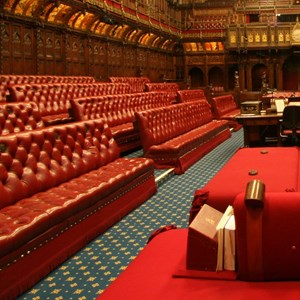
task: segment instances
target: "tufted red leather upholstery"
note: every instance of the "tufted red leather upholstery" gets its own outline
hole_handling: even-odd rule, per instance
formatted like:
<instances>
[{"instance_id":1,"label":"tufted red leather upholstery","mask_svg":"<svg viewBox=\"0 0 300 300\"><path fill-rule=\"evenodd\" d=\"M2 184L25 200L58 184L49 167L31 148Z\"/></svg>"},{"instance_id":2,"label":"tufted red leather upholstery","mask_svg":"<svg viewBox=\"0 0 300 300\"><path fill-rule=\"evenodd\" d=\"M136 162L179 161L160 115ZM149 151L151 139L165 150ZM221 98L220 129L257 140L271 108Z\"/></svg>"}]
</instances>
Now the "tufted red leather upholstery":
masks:
<instances>
[{"instance_id":1,"label":"tufted red leather upholstery","mask_svg":"<svg viewBox=\"0 0 300 300\"><path fill-rule=\"evenodd\" d=\"M46 125L52 125L56 123L64 123L72 121L72 119L69 114L70 106L70 100L76 98L97 95L126 93L131 91L131 87L127 84L123 83L118 84L112 83L80 83L76 84L70 83L50 83L48 84L31 84L13 85L8 87L9 93L9 101L16 102L26 102L31 101L37 103L38 106L43 119Z\"/></svg>"},{"instance_id":2,"label":"tufted red leather upholstery","mask_svg":"<svg viewBox=\"0 0 300 300\"><path fill-rule=\"evenodd\" d=\"M229 121L230 127L234 129L235 131L240 130L241 126L235 119L235 118L239 113L240 115L240 109L238 108L233 96L234 95L228 94L230 95L225 95L214 97L212 99L212 103L215 115L217 119L224 119Z\"/></svg>"},{"instance_id":3,"label":"tufted red leather upholstery","mask_svg":"<svg viewBox=\"0 0 300 300\"><path fill-rule=\"evenodd\" d=\"M5 102L8 95L8 89L7 91L8 86L16 84L31 84L36 83L40 84L43 83L91 83L95 82L95 78L90 76L66 76L44 75L0 75L0 102Z\"/></svg>"},{"instance_id":4,"label":"tufted red leather upholstery","mask_svg":"<svg viewBox=\"0 0 300 300\"><path fill-rule=\"evenodd\" d=\"M146 77L126 77L120 76L118 77L109 77L110 82L115 83L125 83L130 85L133 93L145 92L145 84L151 81Z\"/></svg>"},{"instance_id":5,"label":"tufted red leather upholstery","mask_svg":"<svg viewBox=\"0 0 300 300\"><path fill-rule=\"evenodd\" d=\"M88 97L71 100L72 111L74 115L75 120L85 120L102 118L107 122L111 129L114 137L120 147L122 152L140 146L139 134L135 128L133 123L135 119L135 112L149 109L157 107L161 107L171 105L171 101L167 92L150 92L148 93L138 93L93 97Z\"/></svg>"},{"instance_id":6,"label":"tufted red leather upholstery","mask_svg":"<svg viewBox=\"0 0 300 300\"><path fill-rule=\"evenodd\" d=\"M59 126L53 127L43 130L37 130L13 135L0 137L1 165L2 170L1 175L2 184L0 188L0 192L3 196L3 200L0 203L0 208L11 205L24 198L43 191L68 181L83 174L108 164L118 158L119 154L118 148L112 137L110 130L106 125L98 120L94 122L78 123L71 126Z\"/></svg>"},{"instance_id":7,"label":"tufted red leather upholstery","mask_svg":"<svg viewBox=\"0 0 300 300\"><path fill-rule=\"evenodd\" d=\"M173 103L177 102L177 92L179 89L179 87L177 83L146 83L145 85L145 89L147 92L154 91L163 91L168 92L171 99Z\"/></svg>"},{"instance_id":8,"label":"tufted red leather upholstery","mask_svg":"<svg viewBox=\"0 0 300 300\"><path fill-rule=\"evenodd\" d=\"M226 139L230 136L228 122L224 120L214 120L209 103L205 100L191 102L178 104L172 106L137 112L136 117L144 153L144 156L152 158L156 163L157 167L165 168L175 167L175 172L180 173L184 172L190 165L200 158L218 144Z\"/></svg>"},{"instance_id":9,"label":"tufted red leather upholstery","mask_svg":"<svg viewBox=\"0 0 300 300\"><path fill-rule=\"evenodd\" d=\"M194 90L179 90L177 91L178 97L177 96L178 102L186 102L202 100L206 100L206 98L205 91L201 89L196 89Z\"/></svg>"},{"instance_id":10,"label":"tufted red leather upholstery","mask_svg":"<svg viewBox=\"0 0 300 300\"><path fill-rule=\"evenodd\" d=\"M17 102L19 103L0 103L0 135L4 135L8 134L13 133L41 128L45 127L43 122L38 108L35 102L31 102L23 103Z\"/></svg>"},{"instance_id":11,"label":"tufted red leather upholstery","mask_svg":"<svg viewBox=\"0 0 300 300\"><path fill-rule=\"evenodd\" d=\"M14 251L18 252L20 247L30 247L31 251L36 245L35 238L52 230L57 231L56 226L60 224L70 225L70 217L74 222L78 220L77 213L82 218L83 212L91 207L101 207L109 204L128 191L133 190L151 176L154 184L153 162L145 158L119 158L119 149L112 136L110 129L101 119L92 121L76 122L71 124L48 127L42 129L19 133L12 135L0 136L0 268L8 263L7 256L12 260ZM156 185L152 185L146 194L152 193L156 191ZM143 202L147 198L143 195ZM122 212L120 207L120 216Z\"/></svg>"}]
</instances>

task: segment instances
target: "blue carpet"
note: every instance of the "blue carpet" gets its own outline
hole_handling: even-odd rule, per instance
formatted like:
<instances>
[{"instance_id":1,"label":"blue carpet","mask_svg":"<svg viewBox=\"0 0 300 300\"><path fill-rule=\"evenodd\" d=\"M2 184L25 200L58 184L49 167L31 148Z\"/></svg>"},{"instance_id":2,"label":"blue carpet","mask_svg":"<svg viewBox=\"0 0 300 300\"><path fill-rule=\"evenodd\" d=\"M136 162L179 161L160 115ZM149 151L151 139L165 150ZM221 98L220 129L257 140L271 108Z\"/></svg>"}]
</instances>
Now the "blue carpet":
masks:
<instances>
[{"instance_id":1,"label":"blue carpet","mask_svg":"<svg viewBox=\"0 0 300 300\"><path fill-rule=\"evenodd\" d=\"M224 142L187 170L185 174L170 176L159 185L158 192L147 201L128 215L122 220L92 242L54 271L47 277L18 299L27 299L36 300L53 299L57 300L64 299L95 299L119 275L144 247L151 233L162 226L173 224L180 228L187 227L190 207L195 190L204 186L232 156L238 148L243 147L243 130L233 133L231 138ZM142 154L140 150L130 156L138 156ZM157 171L157 177L163 171Z\"/></svg>"}]
</instances>

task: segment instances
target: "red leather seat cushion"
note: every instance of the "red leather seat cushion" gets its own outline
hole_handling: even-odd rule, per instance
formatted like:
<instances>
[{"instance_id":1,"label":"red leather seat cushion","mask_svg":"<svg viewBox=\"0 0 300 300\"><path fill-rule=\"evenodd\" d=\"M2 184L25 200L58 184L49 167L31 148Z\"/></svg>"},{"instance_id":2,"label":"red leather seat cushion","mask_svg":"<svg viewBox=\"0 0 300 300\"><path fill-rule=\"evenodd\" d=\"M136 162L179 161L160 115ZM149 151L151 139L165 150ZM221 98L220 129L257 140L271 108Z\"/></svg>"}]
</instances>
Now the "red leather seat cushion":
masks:
<instances>
[{"instance_id":1,"label":"red leather seat cushion","mask_svg":"<svg viewBox=\"0 0 300 300\"><path fill-rule=\"evenodd\" d=\"M19 201L14 205L3 208L0 212L0 257L6 254L64 220L82 210L91 206L97 202L99 207L106 205L101 199L116 192L121 194L129 188L131 183L137 178L148 171L153 169L153 162L145 158L133 158L135 159L120 158L98 169L82 175L58 186Z\"/></svg>"}]
</instances>

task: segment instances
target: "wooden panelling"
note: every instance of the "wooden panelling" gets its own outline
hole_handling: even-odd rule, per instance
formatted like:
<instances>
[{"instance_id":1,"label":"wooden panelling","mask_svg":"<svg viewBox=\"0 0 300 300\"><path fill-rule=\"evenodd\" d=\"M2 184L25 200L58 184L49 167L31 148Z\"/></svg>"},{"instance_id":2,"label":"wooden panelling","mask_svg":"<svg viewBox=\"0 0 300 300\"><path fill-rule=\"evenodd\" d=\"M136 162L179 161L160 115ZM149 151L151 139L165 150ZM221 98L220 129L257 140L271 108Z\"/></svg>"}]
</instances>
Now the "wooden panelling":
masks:
<instances>
[{"instance_id":1,"label":"wooden panelling","mask_svg":"<svg viewBox=\"0 0 300 300\"><path fill-rule=\"evenodd\" d=\"M143 75L145 68L141 66L137 66L136 61L136 48L135 48L131 46L123 46L123 66L124 74L130 74L126 76L136 76Z\"/></svg>"},{"instance_id":2,"label":"wooden panelling","mask_svg":"<svg viewBox=\"0 0 300 300\"><path fill-rule=\"evenodd\" d=\"M88 67L87 58L87 54L88 48L86 47L87 41L87 40L82 37L75 35L68 34L66 37L66 63L67 61L66 70L66 75L72 75L74 76L83 74L87 74Z\"/></svg>"},{"instance_id":3,"label":"wooden panelling","mask_svg":"<svg viewBox=\"0 0 300 300\"><path fill-rule=\"evenodd\" d=\"M18 24L11 24L4 22L1 27L2 51L2 71L13 74L32 74L35 70L35 65L33 60L34 54L33 48L35 43L33 29L29 27Z\"/></svg>"},{"instance_id":4,"label":"wooden panelling","mask_svg":"<svg viewBox=\"0 0 300 300\"><path fill-rule=\"evenodd\" d=\"M109 43L107 50L108 71L108 75L111 76L123 76L122 63L122 57L121 48L115 43Z\"/></svg>"},{"instance_id":5,"label":"wooden panelling","mask_svg":"<svg viewBox=\"0 0 300 300\"><path fill-rule=\"evenodd\" d=\"M65 66L64 59L64 38L63 34L49 30L37 30L37 41L38 63L38 69L40 74L59 75L63 74Z\"/></svg>"},{"instance_id":6,"label":"wooden panelling","mask_svg":"<svg viewBox=\"0 0 300 300\"><path fill-rule=\"evenodd\" d=\"M88 71L89 75L94 77L98 80L101 81L106 80L105 76L106 72L106 44L102 41L94 38L90 38L88 41L88 51L89 69Z\"/></svg>"},{"instance_id":7,"label":"wooden panelling","mask_svg":"<svg viewBox=\"0 0 300 300\"><path fill-rule=\"evenodd\" d=\"M173 54L159 51L147 47L143 47L133 44L122 43L105 39L92 35L86 33L82 34L49 26L42 27L34 23L31 28L29 23L11 22L2 19L0 26L1 31L0 64L0 69L2 74L26 74L73 75L93 76L98 80L103 81L107 81L110 76L137 76L141 75L146 76L152 81L161 81L161 75L166 74L168 78L172 78L175 73L175 67L173 63Z\"/></svg>"}]
</instances>

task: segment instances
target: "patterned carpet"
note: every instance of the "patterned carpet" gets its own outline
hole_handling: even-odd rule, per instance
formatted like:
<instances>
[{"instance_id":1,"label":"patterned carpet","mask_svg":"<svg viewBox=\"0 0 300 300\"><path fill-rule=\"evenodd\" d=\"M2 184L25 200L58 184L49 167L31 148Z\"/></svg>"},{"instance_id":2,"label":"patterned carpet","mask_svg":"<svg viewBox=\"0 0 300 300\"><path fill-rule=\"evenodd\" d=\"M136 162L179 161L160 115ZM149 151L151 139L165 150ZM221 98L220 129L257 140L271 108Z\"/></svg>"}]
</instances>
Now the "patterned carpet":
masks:
<instances>
[{"instance_id":1,"label":"patterned carpet","mask_svg":"<svg viewBox=\"0 0 300 300\"><path fill-rule=\"evenodd\" d=\"M193 199L193 195L195 190L204 186L228 160L238 148L243 146L243 130L233 133L231 138L220 145L195 164L182 175L172 175L159 183L158 192L145 203L128 215L125 218L89 244L74 256L68 260L47 277L18 299L38 300L53 299L57 300L64 299L94 299L118 276L143 248L152 232L165 225L173 224L180 228L187 227L190 206ZM135 156L141 155L141 150L130 155ZM156 176L160 175L162 171L157 171Z\"/></svg>"}]
</instances>

